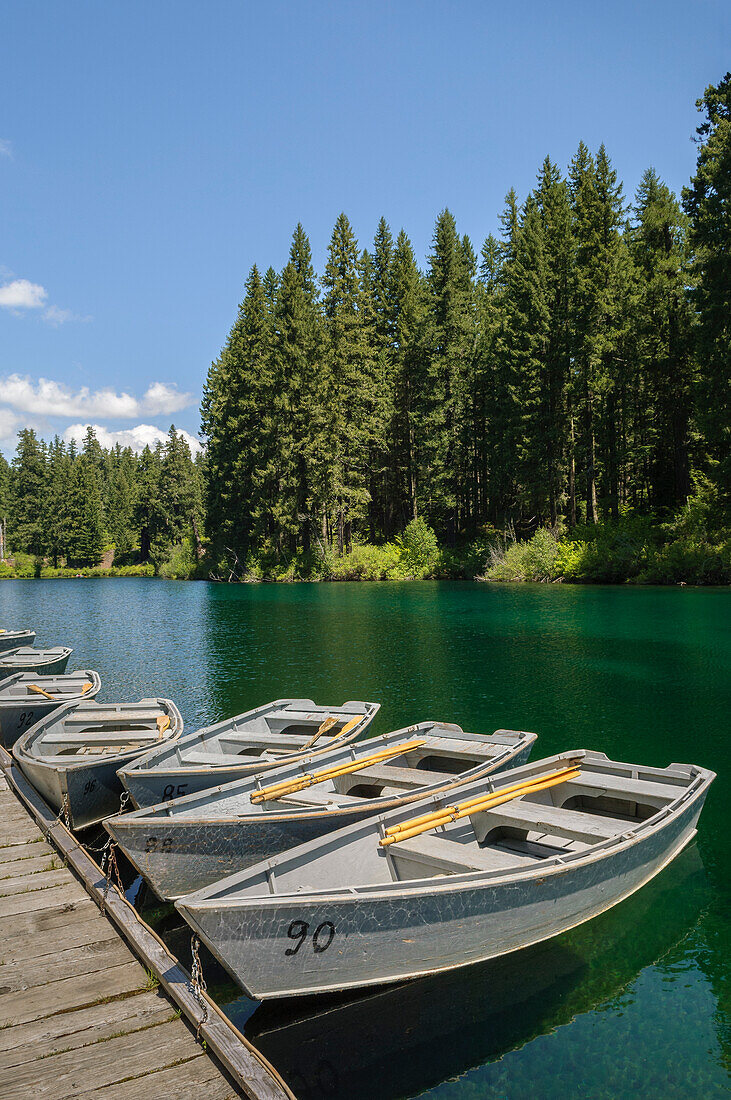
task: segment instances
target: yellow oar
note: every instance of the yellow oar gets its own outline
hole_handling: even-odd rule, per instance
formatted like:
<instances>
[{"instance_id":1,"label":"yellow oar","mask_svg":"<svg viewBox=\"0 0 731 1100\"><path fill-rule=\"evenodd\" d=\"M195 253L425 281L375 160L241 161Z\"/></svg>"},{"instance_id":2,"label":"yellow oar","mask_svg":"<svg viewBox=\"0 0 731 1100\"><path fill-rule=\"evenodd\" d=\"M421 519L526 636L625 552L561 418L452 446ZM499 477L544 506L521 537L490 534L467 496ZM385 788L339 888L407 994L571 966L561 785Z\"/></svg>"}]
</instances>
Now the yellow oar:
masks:
<instances>
[{"instance_id":1,"label":"yellow oar","mask_svg":"<svg viewBox=\"0 0 731 1100\"><path fill-rule=\"evenodd\" d=\"M156 723L159 733L159 739L163 736L164 732L169 728L171 723L169 715L161 715L156 719Z\"/></svg>"},{"instance_id":2,"label":"yellow oar","mask_svg":"<svg viewBox=\"0 0 731 1100\"><path fill-rule=\"evenodd\" d=\"M514 784L482 794L453 807L444 807L416 818L409 819L386 830L386 835L394 835L405 829L409 829L416 825L419 825L435 818L450 814L488 798L496 797L513 791L520 792L536 784L568 773L576 768L577 764L571 764L554 772L535 776Z\"/></svg>"},{"instance_id":3,"label":"yellow oar","mask_svg":"<svg viewBox=\"0 0 731 1100\"><path fill-rule=\"evenodd\" d=\"M92 682L85 682L82 687L81 695L85 695L93 686Z\"/></svg>"},{"instance_id":4,"label":"yellow oar","mask_svg":"<svg viewBox=\"0 0 731 1100\"><path fill-rule=\"evenodd\" d=\"M301 775L254 792L251 797L252 802L272 801L310 786L338 776L359 770L372 764L378 763L419 747L426 743L423 739L397 745L363 758L343 764L335 765L316 773L305 773Z\"/></svg>"},{"instance_id":5,"label":"yellow oar","mask_svg":"<svg viewBox=\"0 0 731 1100\"><path fill-rule=\"evenodd\" d=\"M321 735L333 727L337 722L337 717L333 716L328 716L321 724L312 738L305 744L304 749L308 748L316 742Z\"/></svg>"},{"instance_id":6,"label":"yellow oar","mask_svg":"<svg viewBox=\"0 0 731 1100\"><path fill-rule=\"evenodd\" d=\"M581 773L578 768L564 773L554 774L554 776L509 792L497 792L479 799L472 799L462 805L434 815L434 819L406 828L382 838L379 842L383 847L408 839L438 827L482 811L491 809L529 793L535 793L578 777ZM404 825L411 825L408 821Z\"/></svg>"},{"instance_id":7,"label":"yellow oar","mask_svg":"<svg viewBox=\"0 0 731 1100\"><path fill-rule=\"evenodd\" d=\"M357 715L344 725L340 731L331 739L330 744L337 740L341 739L359 724L363 720L365 716L361 715ZM316 736L310 743L307 747L314 743L317 738ZM321 731L318 732L317 736L319 737Z\"/></svg>"},{"instance_id":8,"label":"yellow oar","mask_svg":"<svg viewBox=\"0 0 731 1100\"><path fill-rule=\"evenodd\" d=\"M50 693L38 685L34 684L30 684L28 690L30 691L44 696L50 700L55 701L55 697Z\"/></svg>"}]
</instances>

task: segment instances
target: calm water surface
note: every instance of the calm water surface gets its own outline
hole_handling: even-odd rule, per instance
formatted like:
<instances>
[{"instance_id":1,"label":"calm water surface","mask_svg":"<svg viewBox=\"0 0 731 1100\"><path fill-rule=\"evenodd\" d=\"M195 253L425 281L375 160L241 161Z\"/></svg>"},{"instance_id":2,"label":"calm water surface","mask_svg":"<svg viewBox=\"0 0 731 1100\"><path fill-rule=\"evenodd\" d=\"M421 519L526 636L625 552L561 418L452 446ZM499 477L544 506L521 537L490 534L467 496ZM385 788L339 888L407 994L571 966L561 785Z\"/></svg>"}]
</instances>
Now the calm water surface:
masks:
<instances>
[{"instance_id":1,"label":"calm water surface","mask_svg":"<svg viewBox=\"0 0 731 1100\"><path fill-rule=\"evenodd\" d=\"M453 583L233 586L125 579L7 582L0 583L0 626L36 626L39 644L69 644L76 650L69 666L98 669L107 701L167 694L177 701L189 730L278 697L306 696L325 704L360 698L382 702L373 734L432 718L457 722L467 729L486 733L500 727L535 730L540 737L534 756L582 746L652 766L692 760L719 772L702 817L698 842L650 885L615 910L549 943L479 967L364 995L259 1006L229 991L229 1012L284 1074L300 1099L429 1097L442 1100L596 1097L713 1097L727 1095L731 1039L731 909L729 803L731 776L731 593L724 590L594 588L561 586L494 586Z\"/></svg>"}]
</instances>

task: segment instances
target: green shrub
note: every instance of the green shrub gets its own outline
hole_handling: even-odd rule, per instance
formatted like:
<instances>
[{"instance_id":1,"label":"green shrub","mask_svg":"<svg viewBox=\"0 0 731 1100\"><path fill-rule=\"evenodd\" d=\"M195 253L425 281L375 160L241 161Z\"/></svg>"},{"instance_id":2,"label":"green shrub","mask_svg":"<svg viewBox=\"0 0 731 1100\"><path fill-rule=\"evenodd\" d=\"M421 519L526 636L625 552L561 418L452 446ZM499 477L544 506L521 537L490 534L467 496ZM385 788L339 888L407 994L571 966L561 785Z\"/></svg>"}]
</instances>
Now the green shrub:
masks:
<instances>
[{"instance_id":1,"label":"green shrub","mask_svg":"<svg viewBox=\"0 0 731 1100\"><path fill-rule=\"evenodd\" d=\"M185 539L180 543L168 548L160 558L158 566L158 574L167 579L186 580L193 579L198 571L198 564L190 540Z\"/></svg>"},{"instance_id":2,"label":"green shrub","mask_svg":"<svg viewBox=\"0 0 731 1100\"><path fill-rule=\"evenodd\" d=\"M436 534L422 517L417 517L408 524L402 536L394 540L394 544L400 554L399 567L404 570L404 575L411 575L417 578L426 578L434 575L438 569L440 561L440 552Z\"/></svg>"},{"instance_id":3,"label":"green shrub","mask_svg":"<svg viewBox=\"0 0 731 1100\"><path fill-rule=\"evenodd\" d=\"M368 544L355 544L349 554L333 558L329 575L331 580L358 580L371 581L393 579L397 576L401 560L401 552L397 546L388 543L382 546L376 546Z\"/></svg>"},{"instance_id":4,"label":"green shrub","mask_svg":"<svg viewBox=\"0 0 731 1100\"><path fill-rule=\"evenodd\" d=\"M715 546L706 541L695 539L684 539L673 541L655 550L650 556L646 567L638 577L639 583L664 584L674 584L681 583L701 585L721 585L731 583L731 539Z\"/></svg>"},{"instance_id":5,"label":"green shrub","mask_svg":"<svg viewBox=\"0 0 731 1100\"><path fill-rule=\"evenodd\" d=\"M558 548L558 543L551 531L545 528L540 528L525 546L522 564L523 572L527 579L535 581L549 581L555 578L555 564Z\"/></svg>"},{"instance_id":6,"label":"green shrub","mask_svg":"<svg viewBox=\"0 0 731 1100\"><path fill-rule=\"evenodd\" d=\"M540 528L530 540L522 542L512 541L508 535L503 539L502 544L493 545L491 549L490 562L485 574L487 579L498 581L551 581L557 576L556 565L559 549L559 545L551 530Z\"/></svg>"}]
</instances>

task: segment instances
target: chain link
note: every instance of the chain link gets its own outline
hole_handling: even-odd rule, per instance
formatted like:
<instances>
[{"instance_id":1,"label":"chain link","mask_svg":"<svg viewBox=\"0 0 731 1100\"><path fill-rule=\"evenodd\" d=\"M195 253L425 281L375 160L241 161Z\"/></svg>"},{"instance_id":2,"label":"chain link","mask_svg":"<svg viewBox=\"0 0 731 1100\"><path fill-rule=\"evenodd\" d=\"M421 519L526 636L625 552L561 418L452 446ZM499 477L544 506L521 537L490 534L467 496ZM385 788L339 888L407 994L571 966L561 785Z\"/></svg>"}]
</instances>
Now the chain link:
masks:
<instances>
[{"instance_id":1,"label":"chain link","mask_svg":"<svg viewBox=\"0 0 731 1100\"><path fill-rule=\"evenodd\" d=\"M197 1026L196 1037L200 1039L201 1026L209 1020L208 1005L204 995L207 990L207 985L202 972L202 967L199 954L200 940L194 935L191 940L191 953L192 957L191 976L191 990L202 1011L202 1017Z\"/></svg>"},{"instance_id":2,"label":"chain link","mask_svg":"<svg viewBox=\"0 0 731 1100\"><path fill-rule=\"evenodd\" d=\"M48 827L44 834L47 841L50 841L53 829L59 824L63 824L70 833L71 831L68 794L64 792L60 809L58 815ZM64 866L68 866L67 853L64 851L62 855Z\"/></svg>"},{"instance_id":3,"label":"chain link","mask_svg":"<svg viewBox=\"0 0 731 1100\"><path fill-rule=\"evenodd\" d=\"M105 876L105 884L101 907L103 913L105 910L106 902L109 891L112 884L112 874L115 879L115 884L119 890L121 895L124 896L124 888L118 866L116 855L116 845L112 842L110 837L110 842L106 847L101 863L101 869Z\"/></svg>"}]
</instances>

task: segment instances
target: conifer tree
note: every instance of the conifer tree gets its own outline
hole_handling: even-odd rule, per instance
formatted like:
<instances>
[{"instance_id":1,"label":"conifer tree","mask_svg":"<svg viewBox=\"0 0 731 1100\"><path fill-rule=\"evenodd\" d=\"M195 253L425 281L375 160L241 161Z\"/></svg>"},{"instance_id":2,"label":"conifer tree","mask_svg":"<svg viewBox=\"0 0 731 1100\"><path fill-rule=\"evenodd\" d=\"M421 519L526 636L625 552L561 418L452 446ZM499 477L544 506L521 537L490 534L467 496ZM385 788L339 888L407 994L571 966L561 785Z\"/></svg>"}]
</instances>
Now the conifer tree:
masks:
<instances>
[{"instance_id":1,"label":"conifer tree","mask_svg":"<svg viewBox=\"0 0 731 1100\"><path fill-rule=\"evenodd\" d=\"M13 549L37 555L43 554L46 547L45 527L48 503L48 484L45 449L33 429L21 429L18 433L18 442L11 466L12 475L11 479L10 508L8 518L8 538Z\"/></svg>"},{"instance_id":2,"label":"conifer tree","mask_svg":"<svg viewBox=\"0 0 731 1100\"><path fill-rule=\"evenodd\" d=\"M228 548L244 558L253 542L267 538L271 471L268 465L267 444L273 434L271 402L271 322L267 297L258 269L254 265L247 280L245 296L227 342L219 358L212 366L205 385L202 406L202 430L207 439L207 510L209 535L220 548Z\"/></svg>"},{"instance_id":3,"label":"conifer tree","mask_svg":"<svg viewBox=\"0 0 731 1100\"><path fill-rule=\"evenodd\" d=\"M93 459L83 453L71 463L66 492L66 524L64 552L68 563L73 566L94 566L98 564L104 548L104 535L103 512L99 477Z\"/></svg>"},{"instance_id":4,"label":"conifer tree","mask_svg":"<svg viewBox=\"0 0 731 1100\"><path fill-rule=\"evenodd\" d=\"M475 351L474 332L475 311L472 290L474 255L457 234L455 220L450 211L446 209L437 217L427 279L429 293L425 337L425 351L428 363L427 389L420 396L420 418L423 425L421 490L423 512L454 542L465 505L463 489L468 479L463 432L464 420L468 415L468 385Z\"/></svg>"},{"instance_id":5,"label":"conifer tree","mask_svg":"<svg viewBox=\"0 0 731 1100\"><path fill-rule=\"evenodd\" d=\"M566 494L568 423L567 390L571 367L570 293L572 274L572 227L568 187L557 166L546 156L538 177L538 186L534 193L541 219L544 251L548 321L548 340L545 352L541 390L541 454L538 460L546 463L549 519L552 525L556 524Z\"/></svg>"},{"instance_id":6,"label":"conifer tree","mask_svg":"<svg viewBox=\"0 0 731 1100\"><path fill-rule=\"evenodd\" d=\"M508 434L502 440L508 462L514 470L514 503L516 510L513 517L529 528L546 519L550 492L546 414L547 360L550 326L548 272L545 254L543 225L536 201L531 197L526 204L519 228L514 236L513 259L507 268L505 296L505 336L506 368L511 378L510 390L513 402Z\"/></svg>"},{"instance_id":7,"label":"conifer tree","mask_svg":"<svg viewBox=\"0 0 731 1100\"><path fill-rule=\"evenodd\" d=\"M645 444L649 453L650 503L659 510L672 510L684 502L690 490L689 463L689 430L692 402L691 316L685 289L688 282L687 224L674 195L651 168L644 173L635 198L634 223L630 232L630 245L637 275L638 294L634 323L637 366L644 376L644 395L649 423Z\"/></svg>"},{"instance_id":8,"label":"conifer tree","mask_svg":"<svg viewBox=\"0 0 731 1100\"><path fill-rule=\"evenodd\" d=\"M427 308L426 285L417 265L410 240L402 228L397 238L392 261L392 293L394 317L394 358L392 450L392 465L395 471L395 512L404 524L418 515L419 488L423 469L423 418L420 414L424 407L423 395L426 382L425 361L421 343Z\"/></svg>"},{"instance_id":9,"label":"conifer tree","mask_svg":"<svg viewBox=\"0 0 731 1100\"><path fill-rule=\"evenodd\" d=\"M323 305L329 390L331 394L329 427L331 454L329 477L334 529L339 553L350 547L353 528L366 517L370 499L368 461L375 432L375 362L367 328L363 323L359 256L357 242L347 217L342 213L335 222L322 281L324 290Z\"/></svg>"},{"instance_id":10,"label":"conifer tree","mask_svg":"<svg viewBox=\"0 0 731 1100\"><path fill-rule=\"evenodd\" d=\"M697 334L697 356L700 367L696 395L698 425L703 435L707 457L706 467L717 487L721 503L731 512L731 250L728 245L731 234L731 71L716 85L709 85L696 106L705 118L697 129L699 148L695 174L683 194L684 207L691 220L691 242L694 253L695 287L693 297L698 317Z\"/></svg>"}]
</instances>

